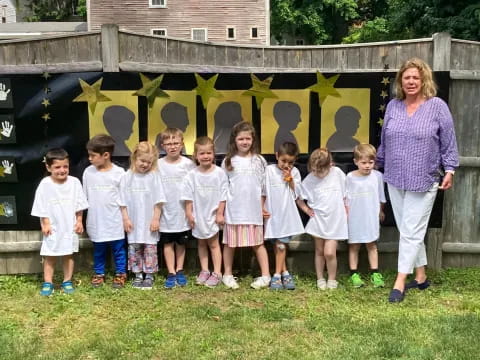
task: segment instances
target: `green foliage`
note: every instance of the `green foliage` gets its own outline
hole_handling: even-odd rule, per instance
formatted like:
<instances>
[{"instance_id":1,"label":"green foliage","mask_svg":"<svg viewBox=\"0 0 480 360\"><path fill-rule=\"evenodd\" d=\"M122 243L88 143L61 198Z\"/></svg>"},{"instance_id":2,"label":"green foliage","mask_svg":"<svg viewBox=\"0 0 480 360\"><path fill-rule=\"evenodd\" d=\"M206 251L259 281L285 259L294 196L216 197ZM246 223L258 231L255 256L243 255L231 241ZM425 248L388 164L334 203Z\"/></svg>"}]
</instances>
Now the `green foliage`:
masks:
<instances>
[{"instance_id":1,"label":"green foliage","mask_svg":"<svg viewBox=\"0 0 480 360\"><path fill-rule=\"evenodd\" d=\"M26 18L26 20L31 22L42 21L65 21L77 14L77 9L80 5L80 10L84 12L80 15L86 18L86 4L85 0L31 0L27 5L33 13L33 15ZM83 11L82 3L85 8Z\"/></svg>"},{"instance_id":2,"label":"green foliage","mask_svg":"<svg viewBox=\"0 0 480 360\"><path fill-rule=\"evenodd\" d=\"M79 0L78 3L78 5L76 9L77 15L81 16L82 18L86 19L87 15L87 13L86 0Z\"/></svg>"}]
</instances>

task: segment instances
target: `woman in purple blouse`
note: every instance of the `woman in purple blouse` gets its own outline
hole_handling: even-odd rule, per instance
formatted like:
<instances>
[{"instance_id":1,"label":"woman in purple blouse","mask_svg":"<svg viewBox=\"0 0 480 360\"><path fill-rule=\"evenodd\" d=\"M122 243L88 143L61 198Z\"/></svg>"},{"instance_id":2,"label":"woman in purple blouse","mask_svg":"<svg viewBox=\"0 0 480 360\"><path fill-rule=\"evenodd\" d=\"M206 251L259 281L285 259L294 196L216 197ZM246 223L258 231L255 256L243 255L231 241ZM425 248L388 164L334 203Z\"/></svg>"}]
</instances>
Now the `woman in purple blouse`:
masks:
<instances>
[{"instance_id":1,"label":"woman in purple blouse","mask_svg":"<svg viewBox=\"0 0 480 360\"><path fill-rule=\"evenodd\" d=\"M454 172L458 164L458 154L452 116L446 103L437 97L431 69L425 62L417 58L412 58L403 63L396 77L396 97L387 104L377 162L379 167L384 167L384 179L387 184L394 215L400 235L398 261L398 274L389 298L389 302L401 302L404 298L406 290L414 288L425 290L430 284L426 277L425 266L427 262L424 240L430 215L438 189L447 190L452 186ZM415 267L415 279L407 283L407 275L413 273Z\"/></svg>"}]
</instances>

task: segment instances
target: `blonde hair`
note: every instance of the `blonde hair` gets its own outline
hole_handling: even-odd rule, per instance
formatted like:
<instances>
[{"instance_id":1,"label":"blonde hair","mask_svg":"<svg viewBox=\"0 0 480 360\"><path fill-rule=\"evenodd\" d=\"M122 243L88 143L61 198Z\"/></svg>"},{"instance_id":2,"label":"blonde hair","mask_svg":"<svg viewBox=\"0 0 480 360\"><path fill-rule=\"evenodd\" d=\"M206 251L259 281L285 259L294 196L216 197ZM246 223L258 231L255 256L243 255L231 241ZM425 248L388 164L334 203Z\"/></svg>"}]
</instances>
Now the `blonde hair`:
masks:
<instances>
[{"instance_id":1,"label":"blonde hair","mask_svg":"<svg viewBox=\"0 0 480 360\"><path fill-rule=\"evenodd\" d=\"M327 148L318 148L312 152L309 158L308 163L308 171L315 173L320 173L325 170L330 168L333 162L332 156L330 152Z\"/></svg>"},{"instance_id":2,"label":"blonde hair","mask_svg":"<svg viewBox=\"0 0 480 360\"><path fill-rule=\"evenodd\" d=\"M198 147L200 146L204 146L209 145L211 146L215 156L215 149L213 140L207 136L203 136L198 138L197 138L194 143L194 151L192 156L194 160L197 165L199 164L197 158Z\"/></svg>"},{"instance_id":3,"label":"blonde hair","mask_svg":"<svg viewBox=\"0 0 480 360\"><path fill-rule=\"evenodd\" d=\"M376 150L374 146L370 144L360 144L356 146L355 147L353 151L354 157L355 160L359 160L362 158L366 158L370 160L376 160Z\"/></svg>"},{"instance_id":4,"label":"blonde hair","mask_svg":"<svg viewBox=\"0 0 480 360\"><path fill-rule=\"evenodd\" d=\"M228 171L233 171L233 167L231 163L231 158L236 155L238 151L235 140L240 132L250 132L252 139L252 145L250 149L252 155L258 154L258 140L256 136L255 130L252 124L247 122L243 121L234 125L231 132L229 142L228 149L227 153L225 157L225 166Z\"/></svg>"},{"instance_id":5,"label":"blonde hair","mask_svg":"<svg viewBox=\"0 0 480 360\"><path fill-rule=\"evenodd\" d=\"M173 137L179 137L182 141L183 143L183 133L180 129L176 128L166 128L161 134L161 138L162 144L163 144L165 140L171 139Z\"/></svg>"},{"instance_id":6,"label":"blonde hair","mask_svg":"<svg viewBox=\"0 0 480 360\"><path fill-rule=\"evenodd\" d=\"M436 96L437 92L437 86L434 81L432 71L430 67L427 63L422 60L418 58L412 58L405 61L401 66L396 76L395 83L396 93L396 97L401 100L405 99L406 96L402 88L402 78L403 74L407 69L414 68L418 69L421 79L421 93L426 99Z\"/></svg>"},{"instance_id":7,"label":"blonde hair","mask_svg":"<svg viewBox=\"0 0 480 360\"><path fill-rule=\"evenodd\" d=\"M146 141L142 141L136 145L130 157L130 170L136 173L135 164L138 157L142 155L148 155L152 157L152 165L150 171L157 169L158 153L158 149L153 145Z\"/></svg>"}]
</instances>

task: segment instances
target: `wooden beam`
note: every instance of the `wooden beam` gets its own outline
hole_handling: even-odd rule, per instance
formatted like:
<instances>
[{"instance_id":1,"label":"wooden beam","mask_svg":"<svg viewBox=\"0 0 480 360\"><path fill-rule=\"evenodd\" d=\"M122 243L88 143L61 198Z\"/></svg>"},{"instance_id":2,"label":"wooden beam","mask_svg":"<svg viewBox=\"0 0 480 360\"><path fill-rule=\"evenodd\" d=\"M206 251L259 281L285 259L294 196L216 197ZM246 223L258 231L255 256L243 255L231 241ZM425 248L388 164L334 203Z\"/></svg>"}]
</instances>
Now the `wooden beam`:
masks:
<instances>
[{"instance_id":1,"label":"wooden beam","mask_svg":"<svg viewBox=\"0 0 480 360\"><path fill-rule=\"evenodd\" d=\"M470 254L480 254L480 243L443 243L442 250L446 253Z\"/></svg>"},{"instance_id":2,"label":"wooden beam","mask_svg":"<svg viewBox=\"0 0 480 360\"><path fill-rule=\"evenodd\" d=\"M119 30L118 25L114 24L104 24L101 28L101 40L102 50L103 72L119 72Z\"/></svg>"},{"instance_id":3,"label":"wooden beam","mask_svg":"<svg viewBox=\"0 0 480 360\"><path fill-rule=\"evenodd\" d=\"M433 62L432 71L450 71L451 51L451 38L450 34L445 32L435 33L433 36Z\"/></svg>"},{"instance_id":4,"label":"wooden beam","mask_svg":"<svg viewBox=\"0 0 480 360\"><path fill-rule=\"evenodd\" d=\"M480 157L459 157L460 168L461 167L480 167Z\"/></svg>"},{"instance_id":5,"label":"wooden beam","mask_svg":"<svg viewBox=\"0 0 480 360\"><path fill-rule=\"evenodd\" d=\"M98 71L102 71L102 61L89 61L87 62L64 63L48 64L40 64L18 65L1 65L0 72L3 74L41 74L45 72L54 73L81 72Z\"/></svg>"},{"instance_id":6,"label":"wooden beam","mask_svg":"<svg viewBox=\"0 0 480 360\"><path fill-rule=\"evenodd\" d=\"M480 79L480 71L476 70L453 70L451 71L450 72L450 78L456 80L475 80L479 81Z\"/></svg>"}]
</instances>

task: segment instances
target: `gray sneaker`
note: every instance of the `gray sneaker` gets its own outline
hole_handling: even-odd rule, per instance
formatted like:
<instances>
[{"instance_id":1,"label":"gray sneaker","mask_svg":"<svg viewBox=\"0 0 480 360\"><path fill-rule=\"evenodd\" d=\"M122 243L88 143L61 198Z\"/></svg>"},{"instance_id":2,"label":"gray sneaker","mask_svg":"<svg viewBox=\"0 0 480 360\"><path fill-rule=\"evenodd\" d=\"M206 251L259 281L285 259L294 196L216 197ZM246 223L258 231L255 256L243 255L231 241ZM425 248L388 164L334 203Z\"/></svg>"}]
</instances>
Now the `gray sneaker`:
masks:
<instances>
[{"instance_id":1,"label":"gray sneaker","mask_svg":"<svg viewBox=\"0 0 480 360\"><path fill-rule=\"evenodd\" d=\"M204 284L208 287L210 288L214 288L215 287L221 282L222 276L219 274L212 272L211 274Z\"/></svg>"},{"instance_id":2,"label":"gray sneaker","mask_svg":"<svg viewBox=\"0 0 480 360\"><path fill-rule=\"evenodd\" d=\"M142 289L145 290L151 290L153 288L154 280L152 277L147 277L143 280L143 284Z\"/></svg>"},{"instance_id":3,"label":"gray sneaker","mask_svg":"<svg viewBox=\"0 0 480 360\"><path fill-rule=\"evenodd\" d=\"M132 282L132 286L133 288L142 289L143 287L143 281L144 281L143 279L139 277L135 277L133 281Z\"/></svg>"}]
</instances>

